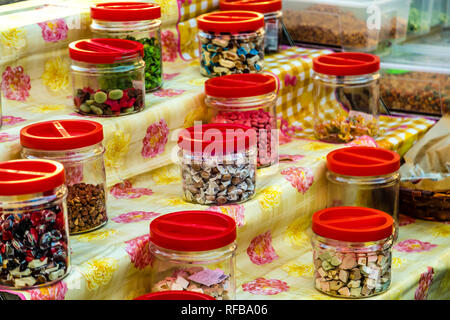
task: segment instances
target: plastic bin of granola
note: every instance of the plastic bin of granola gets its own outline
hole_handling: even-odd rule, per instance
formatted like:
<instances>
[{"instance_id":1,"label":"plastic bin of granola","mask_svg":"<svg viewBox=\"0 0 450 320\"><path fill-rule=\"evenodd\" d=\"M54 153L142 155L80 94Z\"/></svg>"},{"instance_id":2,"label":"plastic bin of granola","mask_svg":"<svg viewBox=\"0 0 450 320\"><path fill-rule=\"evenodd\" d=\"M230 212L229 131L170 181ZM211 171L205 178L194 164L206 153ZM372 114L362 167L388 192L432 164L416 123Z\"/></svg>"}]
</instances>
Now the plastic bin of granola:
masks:
<instances>
[{"instance_id":1,"label":"plastic bin of granola","mask_svg":"<svg viewBox=\"0 0 450 320\"><path fill-rule=\"evenodd\" d=\"M380 95L388 108L392 111L439 116L450 112L450 48L446 48L432 45L408 45L394 48L393 53L388 57L384 59L381 65Z\"/></svg>"},{"instance_id":2,"label":"plastic bin of granola","mask_svg":"<svg viewBox=\"0 0 450 320\"><path fill-rule=\"evenodd\" d=\"M350 53L345 52L322 55L313 59L313 74L314 127L315 137L319 140L330 143L347 143L363 135L374 137L378 136L379 94L379 70L380 60L378 56L366 53Z\"/></svg>"},{"instance_id":3,"label":"plastic bin of granola","mask_svg":"<svg viewBox=\"0 0 450 320\"><path fill-rule=\"evenodd\" d=\"M330 0L284 0L283 5L283 22L294 41L308 43L340 47L347 51L362 51L366 52L375 50L381 41L388 40L401 41L405 39L409 12L409 0L382 0L378 1L366 0L357 1L353 0L334 1Z\"/></svg>"},{"instance_id":4,"label":"plastic bin of granola","mask_svg":"<svg viewBox=\"0 0 450 320\"><path fill-rule=\"evenodd\" d=\"M428 33L430 31L433 0L412 0L410 8L408 23L408 32L407 30L408 35L419 35Z\"/></svg>"},{"instance_id":5,"label":"plastic bin of granola","mask_svg":"<svg viewBox=\"0 0 450 320\"><path fill-rule=\"evenodd\" d=\"M206 294L218 300L231 300L235 299L236 230L236 223L233 218L219 213L206 211L182 211L167 214L153 220L150 224L150 242L149 249L153 260L151 276L151 292L178 291L191 291Z\"/></svg>"}]
</instances>

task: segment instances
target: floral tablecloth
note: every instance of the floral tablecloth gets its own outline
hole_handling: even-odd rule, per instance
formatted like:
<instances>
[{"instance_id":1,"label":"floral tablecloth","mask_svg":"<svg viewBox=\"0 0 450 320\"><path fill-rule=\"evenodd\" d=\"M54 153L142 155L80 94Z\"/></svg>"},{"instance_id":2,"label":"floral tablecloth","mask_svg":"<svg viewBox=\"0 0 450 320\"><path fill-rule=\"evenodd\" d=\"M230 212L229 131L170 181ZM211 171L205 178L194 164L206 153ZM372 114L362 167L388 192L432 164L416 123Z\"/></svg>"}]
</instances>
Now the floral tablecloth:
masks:
<instances>
[{"instance_id":1,"label":"floral tablecloth","mask_svg":"<svg viewBox=\"0 0 450 320\"><path fill-rule=\"evenodd\" d=\"M132 299L149 291L149 273L151 269L151 257L148 250L150 220L163 214L181 210L211 210L221 212L234 218L238 227L237 269L237 299L330 299L314 289L312 276L313 268L310 241L311 232L310 223L312 214L323 207L326 202L325 155L338 146L313 141L297 140L280 146L281 162L278 168L266 168L258 171L256 196L245 204L212 207L190 204L181 200L181 188L179 168L175 164L162 167L153 171L127 180L110 188L108 208L109 222L105 227L94 232L70 237L72 252L72 270L68 277L52 287L14 292L24 299ZM393 282L389 291L372 299L450 299L450 253L449 246L450 224L417 220L401 215L399 238L393 249Z\"/></svg>"},{"instance_id":2,"label":"floral tablecloth","mask_svg":"<svg viewBox=\"0 0 450 320\"><path fill-rule=\"evenodd\" d=\"M162 7L164 21L162 35L165 84L162 89L146 96L146 109L141 113L118 118L96 119L104 125L105 161L109 186L108 225L92 233L71 237L72 271L63 281L52 287L20 292L25 299L130 299L149 291L148 276L151 260L148 250L148 226L151 219L176 210L208 208L181 201L180 174L176 164L170 164L174 158L177 130L204 118L207 111L204 103L203 86L206 79L200 76L195 50L195 15L217 8L218 0L190 1L158 0ZM267 71L277 77L278 85L277 116L280 124L281 166L258 170L257 196L245 204L209 208L234 217L239 227L237 265L238 299L278 298L283 299L327 298L313 290L311 255L309 244L311 215L326 204L325 157L328 152L342 146L315 142L311 134L311 63L313 57L328 52L298 48L285 48L281 53L266 57ZM0 131L0 161L18 158L20 153L19 132L24 125L41 120L82 118L72 110L68 55L65 45L72 40L70 26L65 19L67 30L57 17L50 14L21 27L0 28L0 49L17 55L0 62L3 126ZM403 218L399 241L394 250L394 281L390 292L375 298L429 298L449 298L450 283L448 249L449 225ZM376 145L405 153L435 122L422 118L382 117L380 121L384 134L375 140L361 139L352 143ZM41 10L51 10L55 5L75 11L69 18L80 14L84 32L89 23L88 6L93 0L52 2L30 1L34 4L46 4ZM33 54L22 54L18 48L34 48ZM50 51L38 49L49 45Z\"/></svg>"}]
</instances>

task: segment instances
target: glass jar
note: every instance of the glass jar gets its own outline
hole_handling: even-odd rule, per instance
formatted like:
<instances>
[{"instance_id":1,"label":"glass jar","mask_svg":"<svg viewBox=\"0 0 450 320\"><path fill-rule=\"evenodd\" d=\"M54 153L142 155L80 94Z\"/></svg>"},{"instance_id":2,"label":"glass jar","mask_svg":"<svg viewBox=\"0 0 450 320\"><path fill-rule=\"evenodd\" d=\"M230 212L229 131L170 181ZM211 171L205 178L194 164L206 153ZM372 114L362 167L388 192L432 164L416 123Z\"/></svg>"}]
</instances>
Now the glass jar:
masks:
<instances>
[{"instance_id":1,"label":"glass jar","mask_svg":"<svg viewBox=\"0 0 450 320\"><path fill-rule=\"evenodd\" d=\"M353 298L365 298L386 292L391 284L392 249L393 243L393 221L392 217L378 210L354 207L336 207L319 211L314 214L312 228L314 233L311 239L313 252L314 272L314 280L315 288L323 293L336 297Z\"/></svg>"},{"instance_id":2,"label":"glass jar","mask_svg":"<svg viewBox=\"0 0 450 320\"><path fill-rule=\"evenodd\" d=\"M110 3L102 3L91 7L91 13L92 23L90 27L94 38L116 38L136 41L144 45L144 52L143 59L145 63L145 89L147 93L156 90L162 86L163 79L162 74L162 60L161 37L160 27L161 25L161 10L159 4L139 2L114 2Z\"/></svg>"},{"instance_id":3,"label":"glass jar","mask_svg":"<svg viewBox=\"0 0 450 320\"><path fill-rule=\"evenodd\" d=\"M206 294L218 300L235 300L236 283L235 274L236 240L236 224L233 219L220 213L205 211L185 211L167 214L153 220L150 225L150 243L149 248L153 261L151 275L151 292L158 292L171 290L179 291L186 290Z\"/></svg>"},{"instance_id":4,"label":"glass jar","mask_svg":"<svg viewBox=\"0 0 450 320\"><path fill-rule=\"evenodd\" d=\"M134 41L118 39L89 39L72 42L69 46L69 53L72 60L71 71L73 83L75 111L81 114L104 117L119 116L135 113L144 109L145 99L144 70L145 64L142 58L143 54L143 45Z\"/></svg>"},{"instance_id":5,"label":"glass jar","mask_svg":"<svg viewBox=\"0 0 450 320\"><path fill-rule=\"evenodd\" d=\"M275 79L273 76L262 74L239 74L214 78L210 79L205 82L205 90L206 96L205 100L206 106L211 110L207 113L211 123L226 123L242 125L253 128L256 132L257 137L258 157L258 167L266 167L278 162L278 136L276 112L276 108L277 88Z\"/></svg>"},{"instance_id":6,"label":"glass jar","mask_svg":"<svg viewBox=\"0 0 450 320\"><path fill-rule=\"evenodd\" d=\"M69 242L66 203L67 189L64 183L64 170L63 165L54 161L42 160L13 160L0 163L0 289L29 289L53 284L64 278L70 272L70 261Z\"/></svg>"},{"instance_id":7,"label":"glass jar","mask_svg":"<svg viewBox=\"0 0 450 320\"><path fill-rule=\"evenodd\" d=\"M262 71L264 66L264 16L260 13L248 11L219 11L202 15L197 18L198 28L198 34L200 46L200 71L203 76L214 77L232 74L251 73L257 73Z\"/></svg>"},{"instance_id":8,"label":"glass jar","mask_svg":"<svg viewBox=\"0 0 450 320\"><path fill-rule=\"evenodd\" d=\"M372 208L380 210L387 213L393 217L394 221L394 236L397 240L399 227L399 198L400 176L399 172L400 164L400 156L396 153L392 151L380 148L368 147L349 147L330 152L327 156L327 161L328 199L327 203L328 207L343 206L352 206Z\"/></svg>"},{"instance_id":9,"label":"glass jar","mask_svg":"<svg viewBox=\"0 0 450 320\"><path fill-rule=\"evenodd\" d=\"M271 53L278 52L281 40L282 28L281 22L282 14L282 0L258 0L254 1L240 0L220 0L220 10L247 10L261 13L264 15L265 35L265 53Z\"/></svg>"},{"instance_id":10,"label":"glass jar","mask_svg":"<svg viewBox=\"0 0 450 320\"><path fill-rule=\"evenodd\" d=\"M244 202L252 198L255 194L257 159L256 133L254 129L240 125L230 124L207 124L184 129L180 134L178 144L180 148L179 157L181 164L182 183L184 199L189 202L208 205L221 205Z\"/></svg>"},{"instance_id":11,"label":"glass jar","mask_svg":"<svg viewBox=\"0 0 450 320\"><path fill-rule=\"evenodd\" d=\"M379 112L379 75L380 61L379 57L371 54L342 52L323 55L314 59L313 64L314 74L313 78L314 88L313 94L314 106L314 127L315 137L322 141L332 143L347 143L361 136L377 137L379 133L378 118Z\"/></svg>"},{"instance_id":12,"label":"glass jar","mask_svg":"<svg viewBox=\"0 0 450 320\"><path fill-rule=\"evenodd\" d=\"M97 122L84 120L59 120L36 123L25 127L21 130L20 136L22 148L21 158L34 159L43 158L60 162L64 165L68 192L67 203L70 235L96 230L107 223L107 206L106 177L103 154L105 150L102 144L103 136L103 126Z\"/></svg>"}]
</instances>

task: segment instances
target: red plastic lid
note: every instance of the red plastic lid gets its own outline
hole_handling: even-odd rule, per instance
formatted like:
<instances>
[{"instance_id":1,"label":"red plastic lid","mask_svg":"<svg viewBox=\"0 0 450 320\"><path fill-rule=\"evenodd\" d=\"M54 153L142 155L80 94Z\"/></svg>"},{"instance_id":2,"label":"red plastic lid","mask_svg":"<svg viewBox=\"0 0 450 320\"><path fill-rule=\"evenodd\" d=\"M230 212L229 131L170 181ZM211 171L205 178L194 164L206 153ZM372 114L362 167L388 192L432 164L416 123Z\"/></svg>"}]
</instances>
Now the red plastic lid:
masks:
<instances>
[{"instance_id":1,"label":"red plastic lid","mask_svg":"<svg viewBox=\"0 0 450 320\"><path fill-rule=\"evenodd\" d=\"M39 150L67 150L81 148L97 144L103 140L103 126L99 123L87 120L57 120L53 121L40 122L23 127L20 133L20 139L22 147Z\"/></svg>"},{"instance_id":2,"label":"red plastic lid","mask_svg":"<svg viewBox=\"0 0 450 320\"><path fill-rule=\"evenodd\" d=\"M351 147L340 149L330 152L327 156L327 166L330 171L338 174L352 176L376 176L390 174L396 171L400 168L400 156L395 152L386 149L373 147Z\"/></svg>"},{"instance_id":3,"label":"red plastic lid","mask_svg":"<svg viewBox=\"0 0 450 320\"><path fill-rule=\"evenodd\" d=\"M329 75L341 76L345 76L369 74L376 72L380 69L380 58L376 55L364 53L346 52L341 52L337 53L333 53L319 56L313 59L313 69L315 72Z\"/></svg>"},{"instance_id":4,"label":"red plastic lid","mask_svg":"<svg viewBox=\"0 0 450 320\"><path fill-rule=\"evenodd\" d=\"M208 295L202 293L190 291L179 291L172 290L168 291L163 291L159 292L151 293L135 298L134 300L215 300L214 298Z\"/></svg>"},{"instance_id":5,"label":"red plastic lid","mask_svg":"<svg viewBox=\"0 0 450 320\"><path fill-rule=\"evenodd\" d=\"M154 3L134 2L110 2L106 3L101 3L91 7L91 18L104 21L135 21L159 19L161 16L161 10L159 5Z\"/></svg>"},{"instance_id":6,"label":"red plastic lid","mask_svg":"<svg viewBox=\"0 0 450 320\"><path fill-rule=\"evenodd\" d=\"M244 10L253 11L261 13L269 13L279 11L282 9L282 0L220 0L220 10Z\"/></svg>"},{"instance_id":7,"label":"red plastic lid","mask_svg":"<svg viewBox=\"0 0 450 320\"><path fill-rule=\"evenodd\" d=\"M256 130L246 126L234 124L222 123L214 123L210 124L200 125L187 128L180 132L178 142L179 147L191 153L202 153L214 155L235 153L247 150L251 147L255 146L257 142Z\"/></svg>"},{"instance_id":8,"label":"red plastic lid","mask_svg":"<svg viewBox=\"0 0 450 320\"><path fill-rule=\"evenodd\" d=\"M264 15L258 12L246 11L215 11L217 12L207 13L197 17L198 28L205 31L216 32L222 32L233 33L249 31L255 31L264 26Z\"/></svg>"},{"instance_id":9,"label":"red plastic lid","mask_svg":"<svg viewBox=\"0 0 450 320\"><path fill-rule=\"evenodd\" d=\"M318 211L313 215L312 222L312 229L314 233L322 237L341 241L356 242L366 242L375 241L387 238L392 235L394 219L388 214L379 210L369 208L355 207L333 207Z\"/></svg>"},{"instance_id":10,"label":"red plastic lid","mask_svg":"<svg viewBox=\"0 0 450 320\"><path fill-rule=\"evenodd\" d=\"M50 160L36 159L38 160L13 160L4 162L0 162L0 195L5 196L19 195L36 193L40 193L51 190L64 184L65 180L64 168L62 164L58 162Z\"/></svg>"},{"instance_id":11,"label":"red plastic lid","mask_svg":"<svg viewBox=\"0 0 450 320\"><path fill-rule=\"evenodd\" d=\"M236 222L230 217L221 213L206 211L182 211L164 215L157 218L150 223L150 241L157 246L168 249L180 251L206 251L221 248L232 243L236 238Z\"/></svg>"},{"instance_id":12,"label":"red plastic lid","mask_svg":"<svg viewBox=\"0 0 450 320\"><path fill-rule=\"evenodd\" d=\"M139 56L143 56L143 44L135 41L120 39L86 39L75 41L69 44L69 54L72 60L97 64L104 64L115 63L125 59L137 58Z\"/></svg>"},{"instance_id":13,"label":"red plastic lid","mask_svg":"<svg viewBox=\"0 0 450 320\"><path fill-rule=\"evenodd\" d=\"M252 74L235 74L212 78L207 80L205 83L205 93L210 96L228 98L252 97L277 91L276 90L277 85L274 77L266 74L258 74L254 73Z\"/></svg>"}]
</instances>

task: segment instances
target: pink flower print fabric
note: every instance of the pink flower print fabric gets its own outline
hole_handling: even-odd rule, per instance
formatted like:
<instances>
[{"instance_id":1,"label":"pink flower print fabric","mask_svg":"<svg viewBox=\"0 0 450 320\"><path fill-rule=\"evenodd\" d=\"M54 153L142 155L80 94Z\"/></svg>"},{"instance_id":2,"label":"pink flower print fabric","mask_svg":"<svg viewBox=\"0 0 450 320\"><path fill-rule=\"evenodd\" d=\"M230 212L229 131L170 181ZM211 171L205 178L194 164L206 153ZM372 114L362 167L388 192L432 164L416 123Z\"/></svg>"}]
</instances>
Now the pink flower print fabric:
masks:
<instances>
[{"instance_id":1,"label":"pink flower print fabric","mask_svg":"<svg viewBox=\"0 0 450 320\"><path fill-rule=\"evenodd\" d=\"M247 250L247 253L250 259L254 264L261 265L269 263L275 260L279 257L276 253L272 245L272 237L270 231L269 231L256 237L252 240Z\"/></svg>"},{"instance_id":2,"label":"pink flower print fabric","mask_svg":"<svg viewBox=\"0 0 450 320\"><path fill-rule=\"evenodd\" d=\"M281 171L281 174L285 176L285 179L289 181L293 187L303 194L307 192L313 183L314 181L314 174L310 168L296 167L291 167Z\"/></svg>"},{"instance_id":3,"label":"pink flower print fabric","mask_svg":"<svg viewBox=\"0 0 450 320\"><path fill-rule=\"evenodd\" d=\"M150 236L147 234L140 236L133 239L125 242L127 245L125 250L130 257L131 261L136 268L141 270L148 266L152 264L152 258L149 249Z\"/></svg>"},{"instance_id":4,"label":"pink flower print fabric","mask_svg":"<svg viewBox=\"0 0 450 320\"><path fill-rule=\"evenodd\" d=\"M244 291L250 292L251 294L258 295L275 295L280 293L285 292L289 289L289 287L286 282L280 280L274 279L258 278L242 285Z\"/></svg>"},{"instance_id":5,"label":"pink flower print fabric","mask_svg":"<svg viewBox=\"0 0 450 320\"><path fill-rule=\"evenodd\" d=\"M432 283L434 276L434 270L432 267L428 266L426 272L422 273L420 277L419 284L415 292L415 296L414 299L417 300L426 300L428 296L429 289Z\"/></svg>"},{"instance_id":6,"label":"pink flower print fabric","mask_svg":"<svg viewBox=\"0 0 450 320\"><path fill-rule=\"evenodd\" d=\"M410 239L399 242L396 246L395 244L394 248L399 251L411 253L412 252L423 252L428 251L436 247L437 247L437 245L429 243L430 242L423 242L419 240L413 239Z\"/></svg>"},{"instance_id":7,"label":"pink flower print fabric","mask_svg":"<svg viewBox=\"0 0 450 320\"><path fill-rule=\"evenodd\" d=\"M153 191L151 189L145 188L133 188L133 187L130 181L126 180L124 182L116 184L111 188L110 193L112 195L117 199L133 199L138 198L145 195L152 195Z\"/></svg>"},{"instance_id":8,"label":"pink flower print fabric","mask_svg":"<svg viewBox=\"0 0 450 320\"><path fill-rule=\"evenodd\" d=\"M30 94L29 95L30 88L31 90L30 76L25 73L22 66L12 67L8 66L2 74L1 90L5 97L10 100L21 101L26 101Z\"/></svg>"},{"instance_id":9,"label":"pink flower print fabric","mask_svg":"<svg viewBox=\"0 0 450 320\"><path fill-rule=\"evenodd\" d=\"M167 143L169 130L167 124L163 118L158 122L154 123L147 128L146 134L143 140L143 147L141 153L143 158L152 158L164 152L166 143Z\"/></svg>"},{"instance_id":10,"label":"pink flower print fabric","mask_svg":"<svg viewBox=\"0 0 450 320\"><path fill-rule=\"evenodd\" d=\"M55 19L57 20L53 20L39 23L38 24L42 31L42 35L43 39L47 42L57 42L66 39L68 34L68 27L64 19Z\"/></svg>"}]
</instances>

